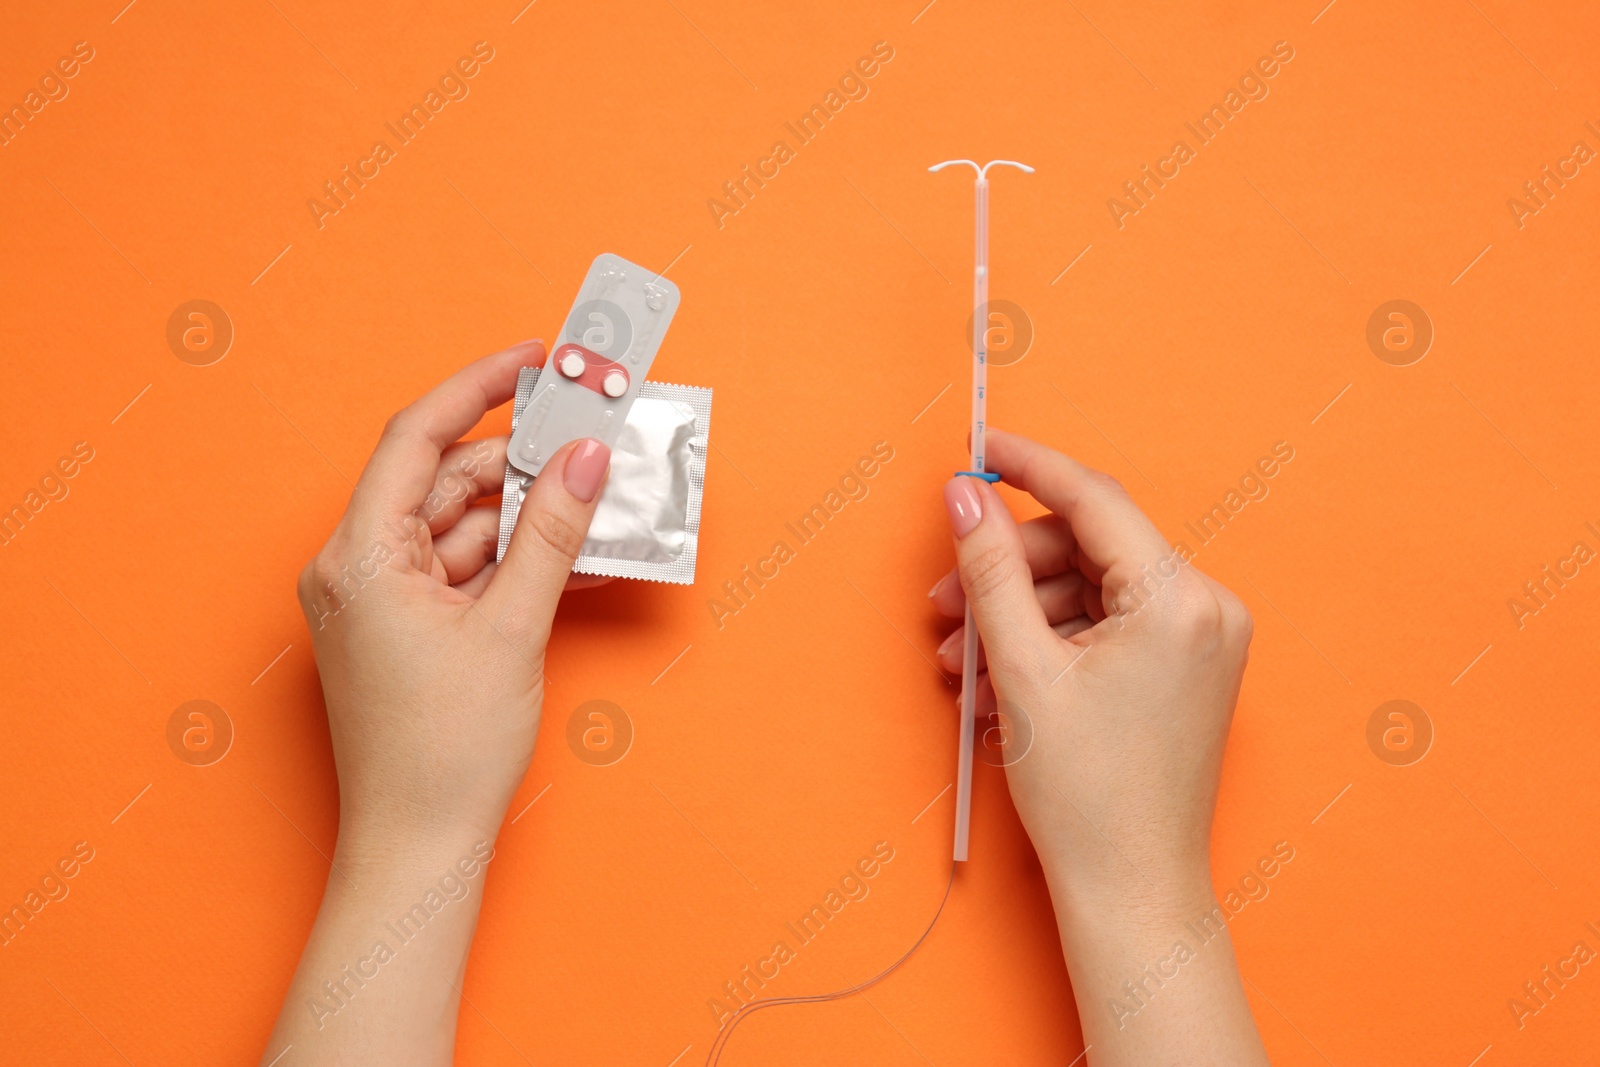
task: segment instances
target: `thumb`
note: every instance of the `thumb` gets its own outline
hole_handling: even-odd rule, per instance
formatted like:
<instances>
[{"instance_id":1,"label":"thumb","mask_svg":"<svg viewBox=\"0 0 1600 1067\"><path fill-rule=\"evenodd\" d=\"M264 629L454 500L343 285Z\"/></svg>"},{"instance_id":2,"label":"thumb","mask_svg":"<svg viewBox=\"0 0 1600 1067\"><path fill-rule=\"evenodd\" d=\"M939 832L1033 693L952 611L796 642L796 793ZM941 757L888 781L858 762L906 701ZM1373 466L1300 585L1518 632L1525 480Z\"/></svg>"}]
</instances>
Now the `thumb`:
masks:
<instances>
[{"instance_id":1,"label":"thumb","mask_svg":"<svg viewBox=\"0 0 1600 1067\"><path fill-rule=\"evenodd\" d=\"M510 633L514 633L534 651L542 649L548 637L555 607L586 537L609 466L611 452L607 444L589 437L567 444L555 453L534 481L520 509L507 551L479 602Z\"/></svg>"},{"instance_id":2,"label":"thumb","mask_svg":"<svg viewBox=\"0 0 1600 1067\"><path fill-rule=\"evenodd\" d=\"M1002 684L1039 669L1042 659L1043 636L1052 632L1037 598L1020 531L1002 499L985 480L959 475L945 484L944 498L955 539L959 577L984 646L990 670Z\"/></svg>"}]
</instances>

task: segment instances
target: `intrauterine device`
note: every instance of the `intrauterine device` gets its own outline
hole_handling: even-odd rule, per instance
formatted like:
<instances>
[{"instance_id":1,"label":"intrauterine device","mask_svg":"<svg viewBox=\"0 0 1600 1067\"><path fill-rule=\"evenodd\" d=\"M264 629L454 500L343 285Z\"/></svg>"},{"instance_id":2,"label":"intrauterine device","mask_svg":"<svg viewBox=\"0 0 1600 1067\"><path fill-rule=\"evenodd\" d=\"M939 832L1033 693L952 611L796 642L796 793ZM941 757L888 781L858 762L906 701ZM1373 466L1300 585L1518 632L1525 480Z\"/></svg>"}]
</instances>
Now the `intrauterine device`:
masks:
<instances>
[{"instance_id":1,"label":"intrauterine device","mask_svg":"<svg viewBox=\"0 0 1600 1067\"><path fill-rule=\"evenodd\" d=\"M974 161L963 159L944 162L929 168L932 173L953 165L969 165L977 174L975 185L975 234L973 335L971 341L973 361L970 437L970 469L955 473L994 482L1000 477L985 470L985 440L987 395L988 265L988 169L995 166L1014 167L1031 174L1034 168L1013 161L995 160L981 166ZM978 634L970 604L966 608L959 736L956 812L953 855L956 861L966 861L968 853L977 679Z\"/></svg>"}]
</instances>

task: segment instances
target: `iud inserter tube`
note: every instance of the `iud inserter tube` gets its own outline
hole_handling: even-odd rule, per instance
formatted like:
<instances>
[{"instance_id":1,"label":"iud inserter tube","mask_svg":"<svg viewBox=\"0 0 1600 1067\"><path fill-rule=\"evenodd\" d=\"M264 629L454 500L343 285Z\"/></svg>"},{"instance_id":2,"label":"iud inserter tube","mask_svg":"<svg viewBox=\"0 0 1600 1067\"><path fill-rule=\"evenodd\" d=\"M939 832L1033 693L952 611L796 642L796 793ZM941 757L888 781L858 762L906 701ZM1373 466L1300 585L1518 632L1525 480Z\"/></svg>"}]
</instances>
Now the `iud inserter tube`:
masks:
<instances>
[{"instance_id":1,"label":"iud inserter tube","mask_svg":"<svg viewBox=\"0 0 1600 1067\"><path fill-rule=\"evenodd\" d=\"M968 165L976 171L975 192L975 216L974 310L972 322L973 378L971 406L970 469L957 474L978 477L993 483L999 476L985 471L985 434L987 378L986 345L988 289L988 193L987 170L994 166L1010 166L1032 174L1033 168L1015 161L995 160L981 166L972 160L950 160L928 168L934 173L952 165ZM954 850L955 861L967 860L970 817L972 764L974 748L978 636L970 604L966 607L964 639Z\"/></svg>"}]
</instances>

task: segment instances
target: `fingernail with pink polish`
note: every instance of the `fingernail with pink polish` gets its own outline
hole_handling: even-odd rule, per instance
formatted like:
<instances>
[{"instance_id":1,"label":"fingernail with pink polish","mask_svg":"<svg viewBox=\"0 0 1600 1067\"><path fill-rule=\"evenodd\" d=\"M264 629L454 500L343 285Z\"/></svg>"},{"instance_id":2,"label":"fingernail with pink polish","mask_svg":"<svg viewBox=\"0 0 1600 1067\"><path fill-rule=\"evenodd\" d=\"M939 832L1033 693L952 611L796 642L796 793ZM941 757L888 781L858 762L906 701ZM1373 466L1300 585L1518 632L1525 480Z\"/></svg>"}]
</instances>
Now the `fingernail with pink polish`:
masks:
<instances>
[{"instance_id":1,"label":"fingernail with pink polish","mask_svg":"<svg viewBox=\"0 0 1600 1067\"><path fill-rule=\"evenodd\" d=\"M958 630L950 634L938 648L936 655L942 657L951 653L956 648L961 631Z\"/></svg>"},{"instance_id":2,"label":"fingernail with pink polish","mask_svg":"<svg viewBox=\"0 0 1600 1067\"><path fill-rule=\"evenodd\" d=\"M585 503L592 502L598 492L607 472L611 455L610 447L598 440L590 438L579 441L567 458L563 475L564 485L572 495Z\"/></svg>"},{"instance_id":3,"label":"fingernail with pink polish","mask_svg":"<svg viewBox=\"0 0 1600 1067\"><path fill-rule=\"evenodd\" d=\"M949 480L944 489L944 498L953 532L957 538L967 536L982 520L982 509L976 489L971 479L963 475Z\"/></svg>"}]
</instances>

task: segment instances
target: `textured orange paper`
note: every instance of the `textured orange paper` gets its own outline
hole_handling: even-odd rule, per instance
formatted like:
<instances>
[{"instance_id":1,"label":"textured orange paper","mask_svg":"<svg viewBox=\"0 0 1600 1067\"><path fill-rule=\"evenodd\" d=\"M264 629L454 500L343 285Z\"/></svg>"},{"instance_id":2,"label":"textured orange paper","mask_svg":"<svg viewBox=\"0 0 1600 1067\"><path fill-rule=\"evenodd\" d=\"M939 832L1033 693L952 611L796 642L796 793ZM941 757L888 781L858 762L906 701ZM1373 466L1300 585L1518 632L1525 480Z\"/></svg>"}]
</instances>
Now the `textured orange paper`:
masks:
<instances>
[{"instance_id":1,"label":"textured orange paper","mask_svg":"<svg viewBox=\"0 0 1600 1067\"><path fill-rule=\"evenodd\" d=\"M1578 1064L1600 1057L1600 962L1575 963L1576 942L1600 951L1595 628L1600 615L1600 505L1593 326L1600 217L1600 15L1581 4L1250 3L1224 16L1177 4L718 4L714 0L401 6L74 0L11 13L0 40L4 378L0 409L5 724L0 905L31 915L0 947L1 1059L8 1063L243 1064L260 1055L327 877L337 805L324 711L293 578L333 525L386 416L473 357L556 330L589 260L606 250L672 274L684 299L653 376L717 390L698 582L692 589L622 581L562 605L540 749L500 840L465 988L462 1064L699 1064L716 1029L709 1004L880 841L895 857L766 987L772 996L826 992L877 972L925 928L950 873L955 690L929 663L943 632L923 594L952 558L937 488L964 461L972 190L966 174L925 172L950 156L1019 158L1038 171L994 177L993 295L1026 309L1033 348L991 374L993 423L1044 440L1120 477L1164 531L1249 603L1258 624L1215 825L1215 881L1226 894L1282 841L1294 854L1231 921L1250 1000L1276 1064ZM971 860L921 953L865 997L761 1013L739 1029L724 1064L1067 1064L1083 1046L1039 868L994 767L978 767ZM592 699L624 708L635 738L620 763L587 765L567 745L568 716ZM168 722L190 700L221 707L233 734L224 758L201 767ZM807 544L785 532L877 448L893 455ZM782 541L794 556L739 604L723 590ZM69 866L62 900L28 895Z\"/></svg>"}]
</instances>

